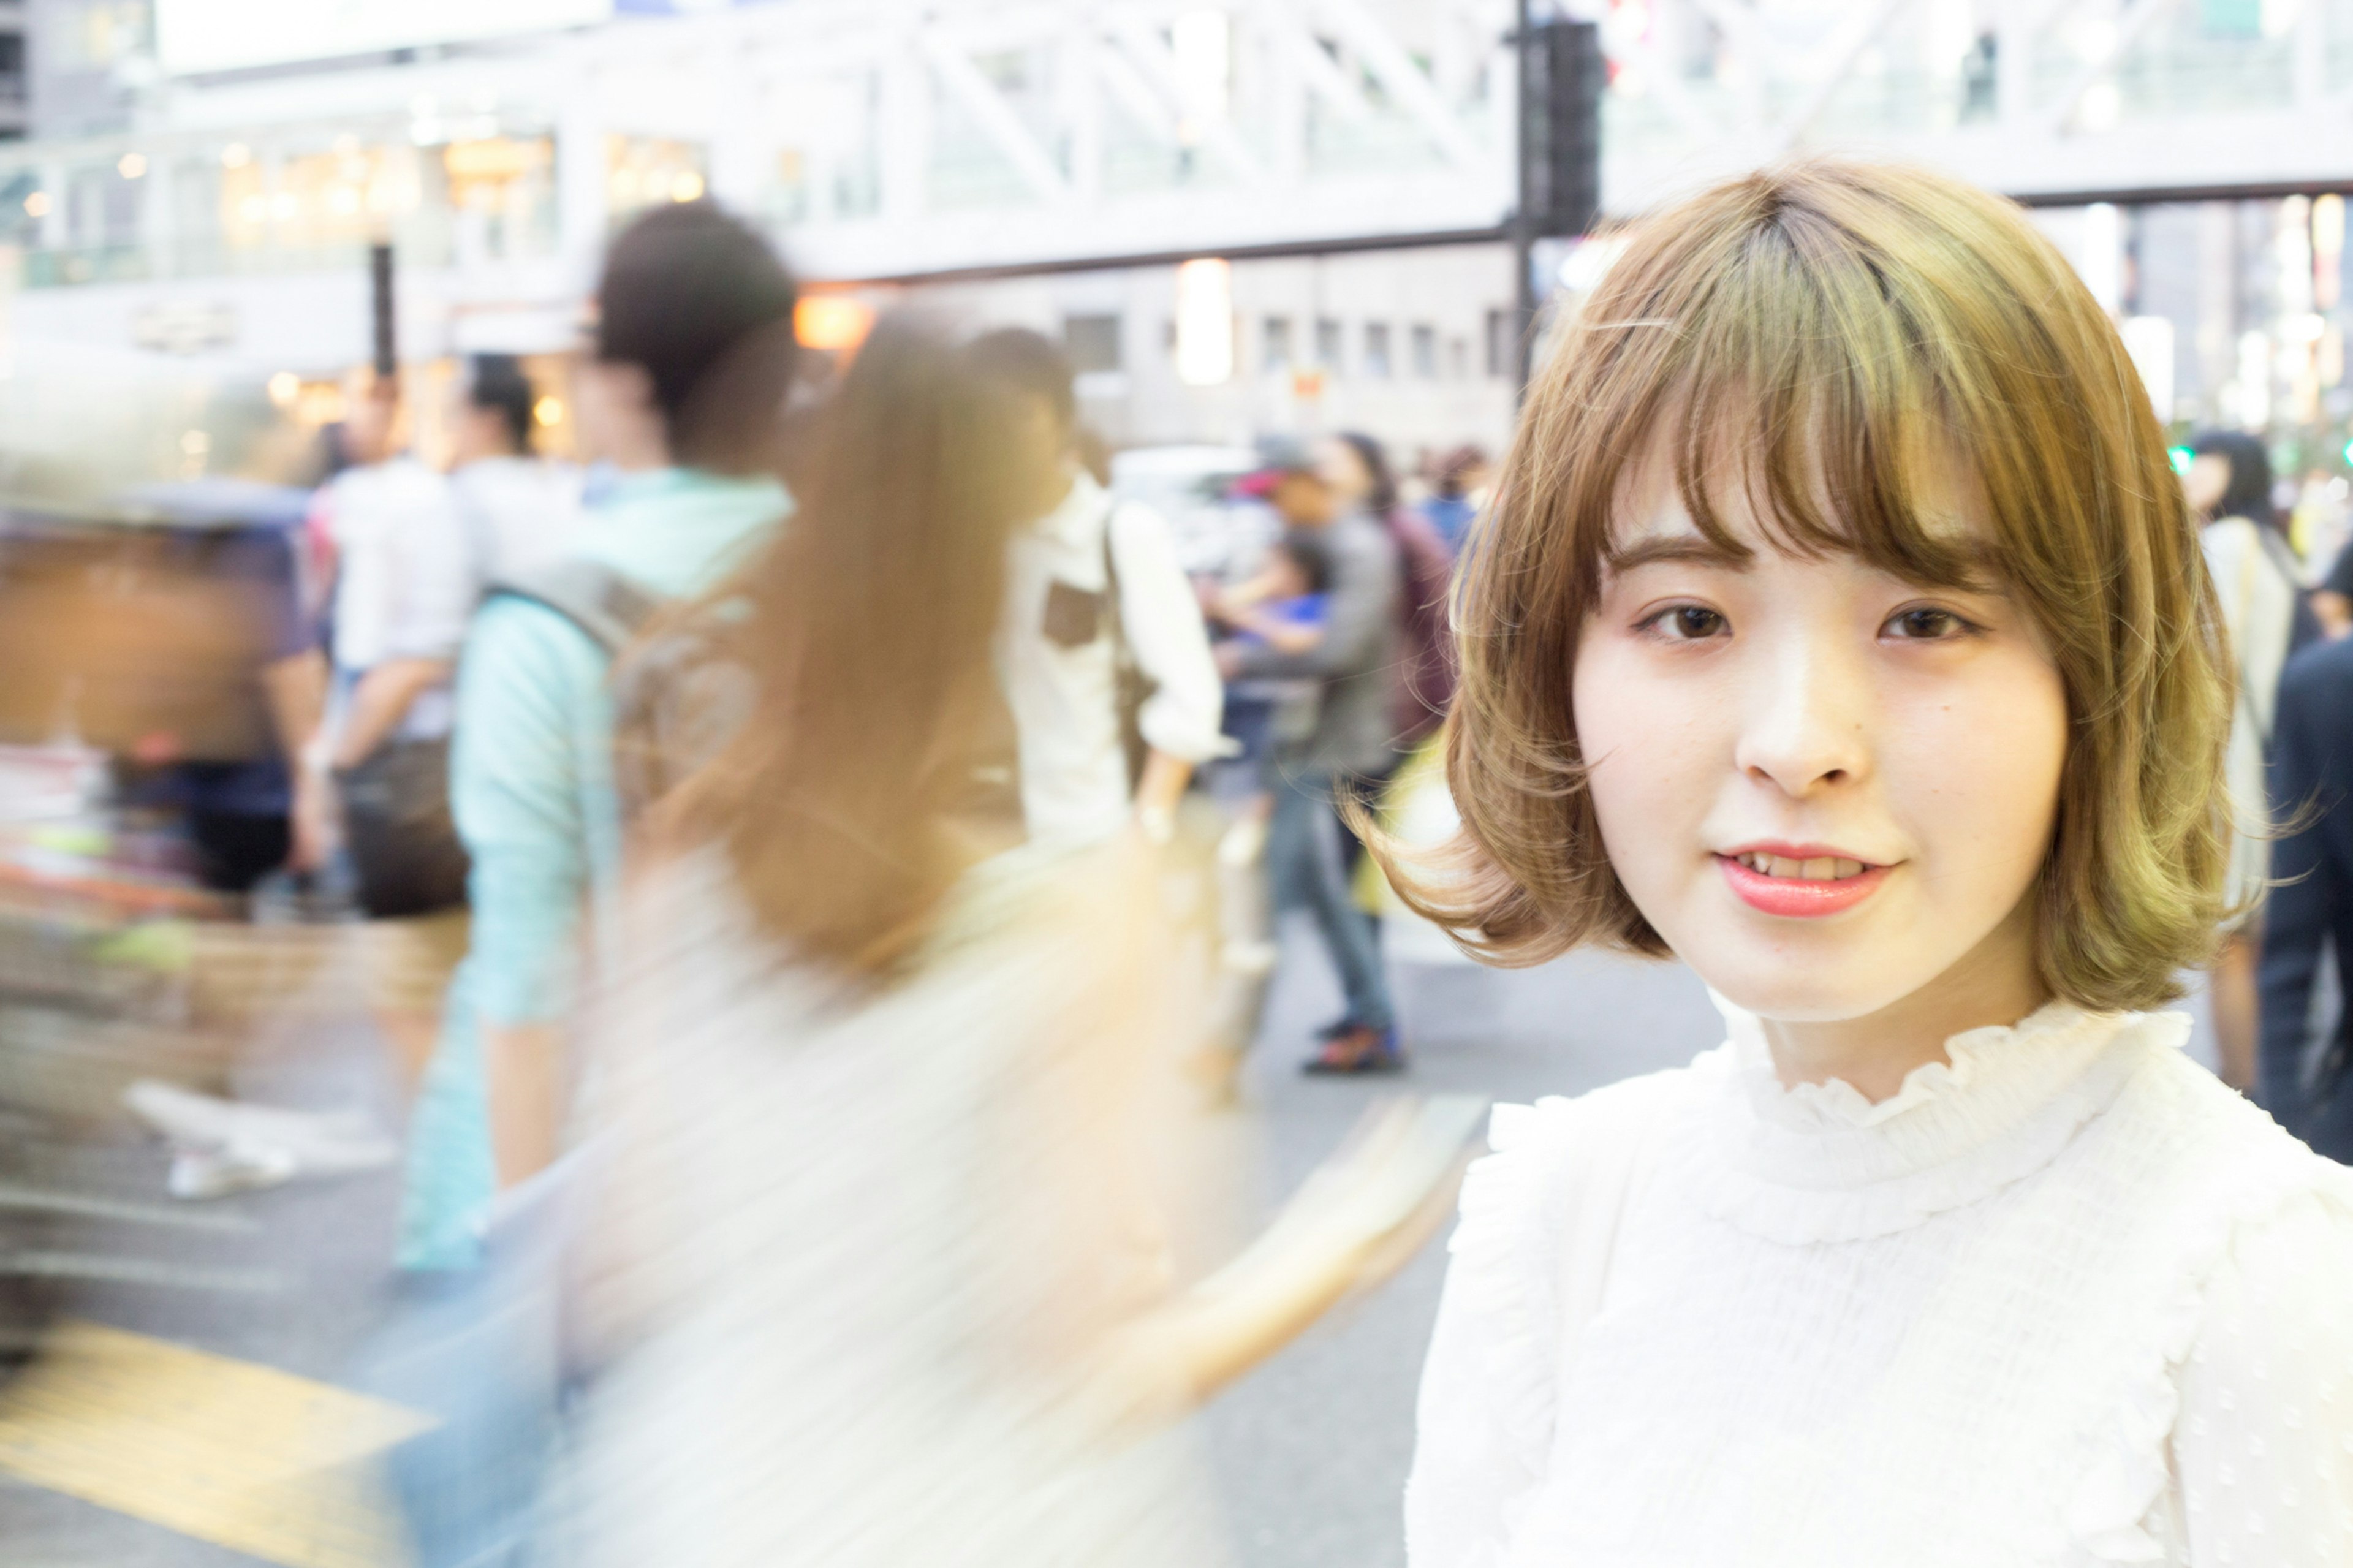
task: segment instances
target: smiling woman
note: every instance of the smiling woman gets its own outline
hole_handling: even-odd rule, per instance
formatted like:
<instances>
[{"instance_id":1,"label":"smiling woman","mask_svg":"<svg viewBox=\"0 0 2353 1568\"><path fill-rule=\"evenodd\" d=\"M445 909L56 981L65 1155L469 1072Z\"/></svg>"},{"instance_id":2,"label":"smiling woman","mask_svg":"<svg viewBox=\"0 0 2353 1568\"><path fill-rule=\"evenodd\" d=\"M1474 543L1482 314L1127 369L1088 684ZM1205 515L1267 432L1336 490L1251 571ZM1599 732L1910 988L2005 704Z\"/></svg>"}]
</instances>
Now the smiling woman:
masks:
<instances>
[{"instance_id":1,"label":"smiling woman","mask_svg":"<svg viewBox=\"0 0 2353 1568\"><path fill-rule=\"evenodd\" d=\"M1735 1563L1822 1567L2353 1562L2353 1185L2180 1054L2187 1018L2149 1013L2211 950L2224 907L2220 770L2230 699L2213 592L2153 413L2111 323L2055 250L2008 203L1922 171L1815 163L1727 183L1638 226L1533 395L1494 503L1456 590L1462 676L1448 752L1463 831L1434 865L1400 868L1407 899L1492 963L1531 963L1588 942L1688 961L1725 1005L1732 1037L1683 1069L1496 1114L1493 1155L1472 1169L1423 1388L1406 1526L1413 1568Z\"/></svg>"},{"instance_id":2,"label":"smiling woman","mask_svg":"<svg viewBox=\"0 0 2353 1568\"><path fill-rule=\"evenodd\" d=\"M2070 730L2067 698L2048 637L2024 605L1985 568L1946 586L1899 574L1849 550L1803 554L1778 545L1752 487L1729 483L1711 509L1730 550L1705 537L1663 462L1630 474L1593 605L1577 642L1571 697L1588 796L1609 868L1652 931L1739 1006L1782 1024L1778 1060L1797 1079L1840 1078L1883 1097L1960 1027L2013 1022L2058 989L2035 963L2036 913L2029 904L2053 836ZM1986 546L1989 531L1948 480L1922 494L1952 538Z\"/></svg>"}]
</instances>

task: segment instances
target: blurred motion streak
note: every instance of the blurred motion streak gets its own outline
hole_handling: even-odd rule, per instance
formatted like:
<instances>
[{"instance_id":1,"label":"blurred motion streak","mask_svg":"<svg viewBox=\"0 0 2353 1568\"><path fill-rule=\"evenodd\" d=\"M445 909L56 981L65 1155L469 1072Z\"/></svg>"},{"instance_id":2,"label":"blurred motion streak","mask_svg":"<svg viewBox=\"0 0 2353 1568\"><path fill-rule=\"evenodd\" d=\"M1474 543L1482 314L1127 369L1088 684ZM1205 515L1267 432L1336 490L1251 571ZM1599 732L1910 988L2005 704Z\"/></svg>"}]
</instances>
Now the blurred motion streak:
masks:
<instances>
[{"instance_id":1,"label":"blurred motion streak","mask_svg":"<svg viewBox=\"0 0 2353 1568\"><path fill-rule=\"evenodd\" d=\"M396 1568L407 1559L371 1467L375 1457L431 1425L414 1412L283 1373L86 1322L58 1324L33 1364L0 1395L0 1471L290 1568Z\"/></svg>"}]
</instances>

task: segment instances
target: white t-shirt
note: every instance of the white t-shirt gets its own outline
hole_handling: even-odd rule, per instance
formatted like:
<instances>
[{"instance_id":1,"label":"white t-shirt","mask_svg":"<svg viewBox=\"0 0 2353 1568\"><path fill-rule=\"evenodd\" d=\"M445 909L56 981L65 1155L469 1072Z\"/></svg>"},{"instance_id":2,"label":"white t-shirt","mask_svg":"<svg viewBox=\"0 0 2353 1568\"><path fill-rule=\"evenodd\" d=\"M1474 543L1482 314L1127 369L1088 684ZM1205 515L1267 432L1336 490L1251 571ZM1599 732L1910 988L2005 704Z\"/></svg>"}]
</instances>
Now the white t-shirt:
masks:
<instances>
[{"instance_id":1,"label":"white t-shirt","mask_svg":"<svg viewBox=\"0 0 2353 1568\"><path fill-rule=\"evenodd\" d=\"M331 482L323 498L329 532L337 552L332 655L340 680L345 684L385 660L406 658L455 659L481 586L474 549L444 476L406 456L346 471ZM446 689L421 695L396 732L404 738L423 738L448 732L451 708Z\"/></svg>"},{"instance_id":2,"label":"white t-shirt","mask_svg":"<svg viewBox=\"0 0 2353 1568\"><path fill-rule=\"evenodd\" d=\"M2353 1563L2353 1173L2314 1154L2183 1055L2184 1015L2094 1015L2055 1003L2014 1027L1968 1031L1877 1105L1842 1083L1782 1089L1752 1019L1687 1068L1496 1113L1493 1155L1472 1167L1420 1396L1418 1451L1405 1501L1410 1568L2061 1568L2111 1563L2321 1568Z\"/></svg>"},{"instance_id":3,"label":"white t-shirt","mask_svg":"<svg viewBox=\"0 0 2353 1568\"><path fill-rule=\"evenodd\" d=\"M512 581L569 553L576 542L584 512L582 472L575 466L522 457L483 458L454 470L448 479L470 533L486 581Z\"/></svg>"},{"instance_id":4,"label":"white t-shirt","mask_svg":"<svg viewBox=\"0 0 2353 1568\"><path fill-rule=\"evenodd\" d=\"M1107 585L1104 543L1107 530L1118 569L1120 628L1141 671L1156 688L1142 705L1138 724L1148 745L1187 762L1204 762L1221 751L1222 689L1197 600L1158 513L1134 502L1120 503L1083 472L1057 510L1015 533L1008 555L1006 612L998 640L998 667L1018 731L1025 823L1033 840L1082 842L1113 836L1126 820L1130 788L1119 731L1114 647L1108 631L1075 647L1061 646L1046 636L1047 602L1056 581L1082 593L1102 594Z\"/></svg>"},{"instance_id":5,"label":"white t-shirt","mask_svg":"<svg viewBox=\"0 0 2353 1568\"><path fill-rule=\"evenodd\" d=\"M2259 825L2268 818L2265 765L2281 673L2292 641L2297 598L2296 565L2285 541L2248 519L2226 518L2203 526L2200 543L2218 594L2239 688L2225 761L2225 779L2239 824ZM2234 833L2228 895L2233 904L2248 903L2261 895L2268 875L2269 842L2257 832Z\"/></svg>"}]
</instances>

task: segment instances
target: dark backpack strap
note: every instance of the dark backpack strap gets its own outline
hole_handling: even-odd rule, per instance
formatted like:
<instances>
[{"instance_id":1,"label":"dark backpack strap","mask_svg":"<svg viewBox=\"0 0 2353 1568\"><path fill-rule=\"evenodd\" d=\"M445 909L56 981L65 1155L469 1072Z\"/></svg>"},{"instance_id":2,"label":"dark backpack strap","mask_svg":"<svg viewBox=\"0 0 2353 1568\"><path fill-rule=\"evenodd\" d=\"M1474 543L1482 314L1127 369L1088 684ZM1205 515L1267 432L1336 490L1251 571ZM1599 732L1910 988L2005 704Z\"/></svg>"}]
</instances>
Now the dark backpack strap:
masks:
<instances>
[{"instance_id":1,"label":"dark backpack strap","mask_svg":"<svg viewBox=\"0 0 2353 1568\"><path fill-rule=\"evenodd\" d=\"M494 581L485 596L507 595L533 602L565 616L596 642L609 658L617 657L633 641L668 601L646 586L596 561L572 556L512 578Z\"/></svg>"}]
</instances>

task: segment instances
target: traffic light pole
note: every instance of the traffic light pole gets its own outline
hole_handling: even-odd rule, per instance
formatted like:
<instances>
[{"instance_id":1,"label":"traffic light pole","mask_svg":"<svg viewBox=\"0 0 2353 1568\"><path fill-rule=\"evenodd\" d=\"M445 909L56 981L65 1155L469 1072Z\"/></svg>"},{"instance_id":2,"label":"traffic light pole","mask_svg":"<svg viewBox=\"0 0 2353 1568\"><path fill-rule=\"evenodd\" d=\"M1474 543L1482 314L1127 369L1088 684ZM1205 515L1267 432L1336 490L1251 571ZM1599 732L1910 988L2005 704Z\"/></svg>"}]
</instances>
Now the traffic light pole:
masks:
<instances>
[{"instance_id":1,"label":"traffic light pole","mask_svg":"<svg viewBox=\"0 0 2353 1568\"><path fill-rule=\"evenodd\" d=\"M1514 269L1518 383L1523 397L1533 371L1538 313L1545 295L1533 270L1538 239L1587 234L1598 216L1599 195L1600 102L1607 82L1597 25L1556 16L1536 23L1535 0L1516 0L1514 42L1517 61L1517 205L1507 227Z\"/></svg>"},{"instance_id":2,"label":"traffic light pole","mask_svg":"<svg viewBox=\"0 0 2353 1568\"><path fill-rule=\"evenodd\" d=\"M1510 226L1514 283L1515 405L1525 399L1533 371L1537 297L1532 271L1536 222L1529 205L1534 182L1529 163L1535 153L1530 133L1532 58L1536 46L1533 28L1531 0L1516 0L1514 42L1516 57L1517 114L1515 119L1517 198Z\"/></svg>"}]
</instances>

